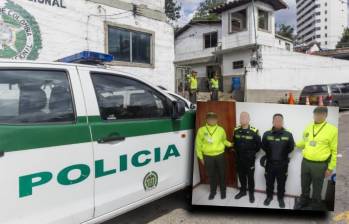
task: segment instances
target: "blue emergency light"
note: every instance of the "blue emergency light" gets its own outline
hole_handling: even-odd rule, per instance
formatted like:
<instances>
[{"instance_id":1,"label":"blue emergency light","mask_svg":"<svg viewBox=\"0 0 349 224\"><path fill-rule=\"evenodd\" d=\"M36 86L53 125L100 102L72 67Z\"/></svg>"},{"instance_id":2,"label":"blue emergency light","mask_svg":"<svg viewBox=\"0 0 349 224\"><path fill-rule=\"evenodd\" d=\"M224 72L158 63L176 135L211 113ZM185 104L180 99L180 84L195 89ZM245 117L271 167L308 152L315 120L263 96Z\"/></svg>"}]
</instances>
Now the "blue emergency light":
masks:
<instances>
[{"instance_id":1,"label":"blue emergency light","mask_svg":"<svg viewBox=\"0 0 349 224\"><path fill-rule=\"evenodd\" d=\"M82 51L82 52L57 60L58 62L71 63L90 64L102 64L105 62L110 62L114 60L114 56L112 55L97 52L89 51Z\"/></svg>"}]
</instances>

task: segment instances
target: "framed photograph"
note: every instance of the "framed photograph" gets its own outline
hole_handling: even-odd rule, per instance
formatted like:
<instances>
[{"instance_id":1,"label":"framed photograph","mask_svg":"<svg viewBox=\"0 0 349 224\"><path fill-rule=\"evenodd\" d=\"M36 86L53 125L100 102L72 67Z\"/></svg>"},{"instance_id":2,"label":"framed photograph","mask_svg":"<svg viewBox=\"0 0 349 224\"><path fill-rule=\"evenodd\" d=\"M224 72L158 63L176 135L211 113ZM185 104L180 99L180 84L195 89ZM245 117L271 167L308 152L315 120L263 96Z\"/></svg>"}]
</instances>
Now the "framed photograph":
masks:
<instances>
[{"instance_id":1,"label":"framed photograph","mask_svg":"<svg viewBox=\"0 0 349 224\"><path fill-rule=\"evenodd\" d=\"M323 211L333 211L334 207L336 172L336 165L338 137L339 108L335 107L291 105L258 103L212 102L199 102L197 106L196 129L192 200L193 205L260 208Z\"/></svg>"}]
</instances>

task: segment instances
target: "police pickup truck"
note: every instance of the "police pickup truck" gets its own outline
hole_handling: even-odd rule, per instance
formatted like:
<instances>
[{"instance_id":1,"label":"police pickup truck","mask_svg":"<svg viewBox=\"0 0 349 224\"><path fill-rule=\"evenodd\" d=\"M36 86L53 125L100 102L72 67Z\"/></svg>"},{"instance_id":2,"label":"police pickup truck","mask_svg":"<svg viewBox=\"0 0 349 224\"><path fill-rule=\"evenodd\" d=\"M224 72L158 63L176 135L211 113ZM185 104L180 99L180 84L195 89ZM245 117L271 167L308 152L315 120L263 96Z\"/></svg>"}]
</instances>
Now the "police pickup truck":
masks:
<instances>
[{"instance_id":1,"label":"police pickup truck","mask_svg":"<svg viewBox=\"0 0 349 224\"><path fill-rule=\"evenodd\" d=\"M74 64L0 61L0 177L1 181L0 200L0 224L34 224L51 223L78 224L99 223L181 189L189 185L192 155L193 130L195 122L195 112L185 109L185 105L161 89L131 75L94 66Z\"/></svg>"}]
</instances>

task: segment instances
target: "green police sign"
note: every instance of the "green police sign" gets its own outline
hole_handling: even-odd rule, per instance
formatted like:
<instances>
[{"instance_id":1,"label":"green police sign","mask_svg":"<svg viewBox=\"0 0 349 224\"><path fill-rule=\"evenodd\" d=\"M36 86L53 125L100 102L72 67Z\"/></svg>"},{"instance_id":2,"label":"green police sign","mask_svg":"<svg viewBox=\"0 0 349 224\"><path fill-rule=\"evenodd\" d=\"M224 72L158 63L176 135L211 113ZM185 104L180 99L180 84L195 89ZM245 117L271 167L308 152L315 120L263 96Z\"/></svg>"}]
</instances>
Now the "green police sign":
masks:
<instances>
[{"instance_id":1,"label":"green police sign","mask_svg":"<svg viewBox=\"0 0 349 224\"><path fill-rule=\"evenodd\" d=\"M42 43L40 31L38 24L33 16L29 14L26 10L19 5L9 0L1 1L0 6L0 58L5 58L27 60L37 60L39 53L39 51L42 47Z\"/></svg>"},{"instance_id":2,"label":"green police sign","mask_svg":"<svg viewBox=\"0 0 349 224\"><path fill-rule=\"evenodd\" d=\"M126 154L118 156L119 162L113 169L107 170L105 169L104 160L99 160L95 161L95 178L99 178L110 175L113 175L119 172L127 172L130 165L135 168L145 167L151 163L157 163L168 160L173 157L181 157L178 148L173 144L167 147L165 153L162 153L162 149L158 147L151 150L142 150L135 153L131 156ZM91 168L85 164L75 164L64 168L57 173L56 181L61 185L65 186L74 185L82 182L90 176L91 172ZM19 177L19 197L21 198L33 195L33 189L36 187L42 186L52 181L54 177L54 173L49 171L43 171ZM158 176L154 171L146 175L143 181L143 183L145 190L150 190L157 186ZM74 171L79 171L80 175L76 179L71 179L69 174Z\"/></svg>"}]
</instances>

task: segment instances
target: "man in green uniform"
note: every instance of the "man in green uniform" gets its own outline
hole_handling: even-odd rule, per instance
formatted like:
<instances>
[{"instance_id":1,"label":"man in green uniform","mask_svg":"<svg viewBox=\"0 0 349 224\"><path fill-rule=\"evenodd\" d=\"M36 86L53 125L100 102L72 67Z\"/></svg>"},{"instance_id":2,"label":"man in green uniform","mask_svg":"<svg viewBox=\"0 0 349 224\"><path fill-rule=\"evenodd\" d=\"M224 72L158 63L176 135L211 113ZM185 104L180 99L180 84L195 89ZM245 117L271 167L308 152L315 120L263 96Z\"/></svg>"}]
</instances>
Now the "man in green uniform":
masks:
<instances>
[{"instance_id":1,"label":"man in green uniform","mask_svg":"<svg viewBox=\"0 0 349 224\"><path fill-rule=\"evenodd\" d=\"M254 176L255 170L255 163L256 153L260 150L261 146L261 138L258 130L250 125L250 115L246 112L242 112L240 115L240 126L234 129L233 142L237 157L237 167L238 175L241 187L239 193L235 197L235 199L239 199L246 195L248 184L249 195L249 199L252 204L255 200L254 194L255 188Z\"/></svg>"},{"instance_id":2,"label":"man in green uniform","mask_svg":"<svg viewBox=\"0 0 349 224\"><path fill-rule=\"evenodd\" d=\"M192 74L189 79L189 100L193 103L195 104L197 100L198 83L197 77L197 73L196 71L192 71Z\"/></svg>"},{"instance_id":3,"label":"man in green uniform","mask_svg":"<svg viewBox=\"0 0 349 224\"><path fill-rule=\"evenodd\" d=\"M264 205L268 206L273 199L275 178L277 182L277 193L279 205L280 208L285 208L284 196L285 194L285 186L287 179L288 168L289 160L289 155L294 149L295 144L292 133L289 132L283 127L284 119L282 114L275 114L273 117L273 126L272 130L265 132L263 136L262 143L262 148L266 154L266 164L265 168L266 186L267 197L264 202Z\"/></svg>"},{"instance_id":4,"label":"man in green uniform","mask_svg":"<svg viewBox=\"0 0 349 224\"><path fill-rule=\"evenodd\" d=\"M210 81L211 97L211 101L218 101L219 85L219 79L218 74L215 74L213 78Z\"/></svg>"},{"instance_id":5,"label":"man in green uniform","mask_svg":"<svg viewBox=\"0 0 349 224\"><path fill-rule=\"evenodd\" d=\"M323 184L325 177L331 176L333 171L336 167L337 156L338 130L334 125L330 124L326 121L328 114L328 107L317 107L314 111L314 122L307 126L303 134L303 139L296 144L298 148L302 149L303 159L301 167L301 183L302 191L301 198L295 206L295 209L302 209L310 205L313 210L322 210L321 195ZM310 186L312 186L312 204L310 198Z\"/></svg>"},{"instance_id":6,"label":"man in green uniform","mask_svg":"<svg viewBox=\"0 0 349 224\"><path fill-rule=\"evenodd\" d=\"M219 179L220 187L221 199L226 199L225 167L225 158L224 154L225 150L225 147L230 147L233 145L226 138L226 133L224 129L218 125L218 118L217 114L211 112L206 115L206 124L198 130L195 142L196 153L199 160L201 164L205 166L206 172L207 172L210 184L210 189L209 200L214 199L217 189L217 179Z\"/></svg>"}]
</instances>

